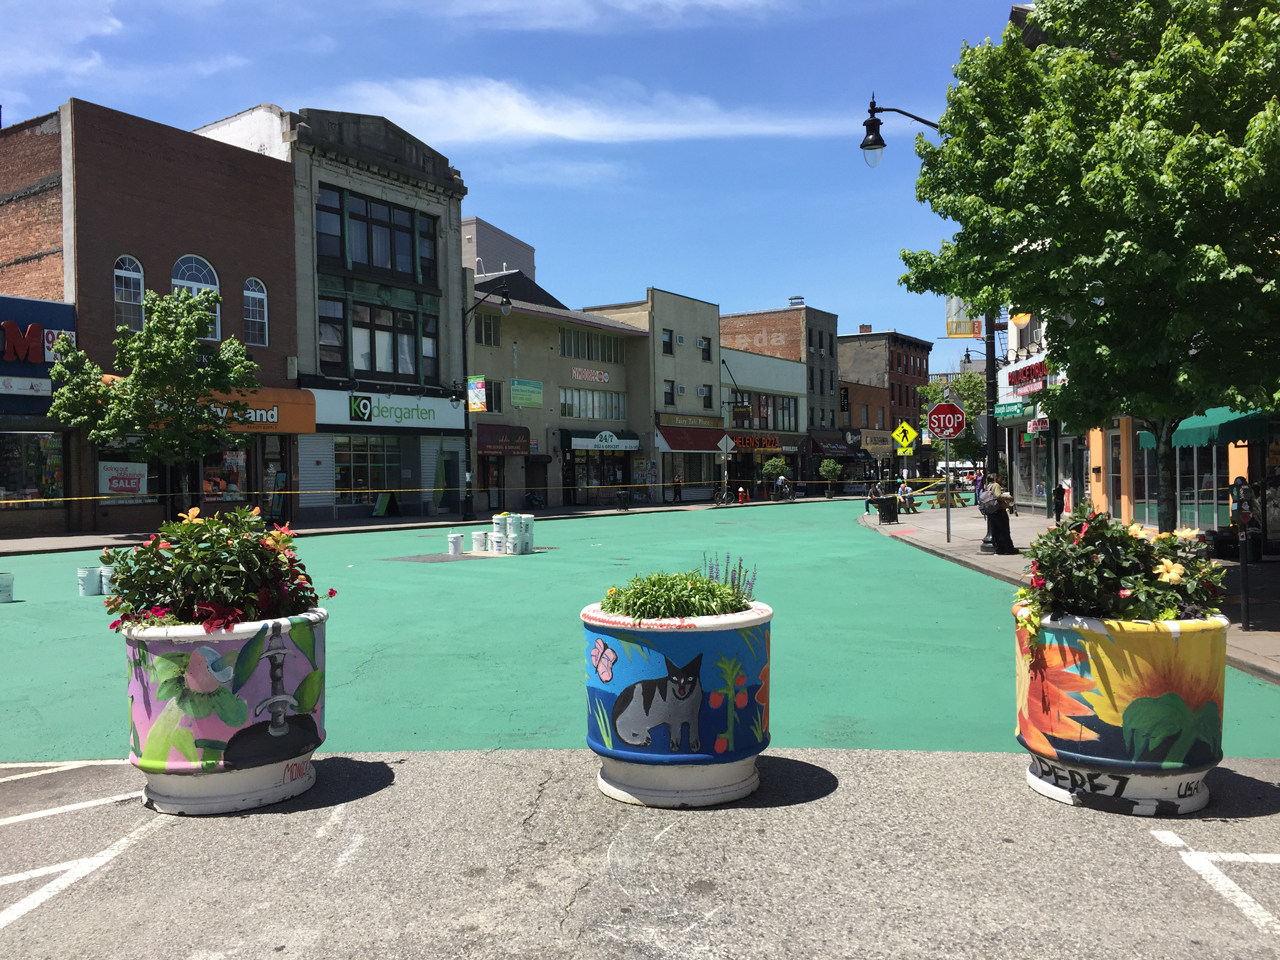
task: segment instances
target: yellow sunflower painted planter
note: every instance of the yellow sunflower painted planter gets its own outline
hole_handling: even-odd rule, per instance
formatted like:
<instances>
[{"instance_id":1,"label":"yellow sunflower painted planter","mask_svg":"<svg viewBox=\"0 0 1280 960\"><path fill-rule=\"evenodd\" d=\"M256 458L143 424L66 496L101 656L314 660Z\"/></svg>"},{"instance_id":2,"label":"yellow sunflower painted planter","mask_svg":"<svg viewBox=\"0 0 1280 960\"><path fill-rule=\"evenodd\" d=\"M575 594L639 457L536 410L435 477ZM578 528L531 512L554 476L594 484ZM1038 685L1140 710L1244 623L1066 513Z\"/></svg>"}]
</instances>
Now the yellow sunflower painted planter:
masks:
<instances>
[{"instance_id":1,"label":"yellow sunflower painted planter","mask_svg":"<svg viewBox=\"0 0 1280 960\"><path fill-rule=\"evenodd\" d=\"M1032 643L1032 629L1021 604L1015 606L1017 686L1017 740L1033 755L1026 778L1035 791L1062 802L1139 815L1174 815L1202 809L1210 798L1202 776L1220 762L1226 659L1226 621L1223 617L1183 621L1122 621L1069 617L1056 622L1045 617L1038 628L1038 642Z\"/></svg>"}]
</instances>

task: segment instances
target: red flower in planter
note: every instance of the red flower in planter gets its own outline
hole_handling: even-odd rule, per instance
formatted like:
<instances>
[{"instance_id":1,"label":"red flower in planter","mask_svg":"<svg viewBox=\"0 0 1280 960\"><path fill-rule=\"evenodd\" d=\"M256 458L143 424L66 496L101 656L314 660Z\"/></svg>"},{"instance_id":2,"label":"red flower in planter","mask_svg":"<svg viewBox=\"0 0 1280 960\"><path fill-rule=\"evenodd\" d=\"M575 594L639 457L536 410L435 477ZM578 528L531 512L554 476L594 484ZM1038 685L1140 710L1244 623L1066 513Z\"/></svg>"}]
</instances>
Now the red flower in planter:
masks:
<instances>
[{"instance_id":1,"label":"red flower in planter","mask_svg":"<svg viewBox=\"0 0 1280 960\"><path fill-rule=\"evenodd\" d=\"M197 613L206 615L206 619L203 623L205 632L210 633L220 629L229 629L243 620L243 610L213 601L199 603L196 608Z\"/></svg>"}]
</instances>

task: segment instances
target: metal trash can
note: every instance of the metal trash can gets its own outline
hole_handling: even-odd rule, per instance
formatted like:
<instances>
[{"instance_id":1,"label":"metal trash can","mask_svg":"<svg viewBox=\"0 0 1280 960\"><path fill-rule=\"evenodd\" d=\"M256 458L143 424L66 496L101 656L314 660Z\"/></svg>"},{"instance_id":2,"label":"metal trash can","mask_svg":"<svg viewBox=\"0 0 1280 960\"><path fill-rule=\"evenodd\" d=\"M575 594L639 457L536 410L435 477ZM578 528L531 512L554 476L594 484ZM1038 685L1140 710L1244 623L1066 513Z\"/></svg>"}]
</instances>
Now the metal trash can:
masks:
<instances>
[{"instance_id":1,"label":"metal trash can","mask_svg":"<svg viewBox=\"0 0 1280 960\"><path fill-rule=\"evenodd\" d=\"M879 524L893 523L898 523L898 501L896 496L880 497L873 501L876 507L878 514L878 520Z\"/></svg>"}]
</instances>

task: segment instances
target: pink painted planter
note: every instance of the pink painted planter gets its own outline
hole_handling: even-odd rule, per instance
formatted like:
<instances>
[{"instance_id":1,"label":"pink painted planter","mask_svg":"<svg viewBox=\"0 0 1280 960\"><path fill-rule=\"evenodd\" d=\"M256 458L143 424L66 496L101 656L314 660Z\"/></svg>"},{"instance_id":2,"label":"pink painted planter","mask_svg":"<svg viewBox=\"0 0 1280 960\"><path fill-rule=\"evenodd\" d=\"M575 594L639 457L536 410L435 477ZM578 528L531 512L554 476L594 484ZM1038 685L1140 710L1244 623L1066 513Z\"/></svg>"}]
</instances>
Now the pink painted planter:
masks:
<instances>
[{"instance_id":1,"label":"pink painted planter","mask_svg":"<svg viewBox=\"0 0 1280 960\"><path fill-rule=\"evenodd\" d=\"M198 625L125 630L129 665L130 761L147 775L147 803L163 813L204 814L241 810L276 802L306 791L316 780L310 757L324 740L325 610L317 608L293 617L241 623L230 629L207 633Z\"/></svg>"}]
</instances>

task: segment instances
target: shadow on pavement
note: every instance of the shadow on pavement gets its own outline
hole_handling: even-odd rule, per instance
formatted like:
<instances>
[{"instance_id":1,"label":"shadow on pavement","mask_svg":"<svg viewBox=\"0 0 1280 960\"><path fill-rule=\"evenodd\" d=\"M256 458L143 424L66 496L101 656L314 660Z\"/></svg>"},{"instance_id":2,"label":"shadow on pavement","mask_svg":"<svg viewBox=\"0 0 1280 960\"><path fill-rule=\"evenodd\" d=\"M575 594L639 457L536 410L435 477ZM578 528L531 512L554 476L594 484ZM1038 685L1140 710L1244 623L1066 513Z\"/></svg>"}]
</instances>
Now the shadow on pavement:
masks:
<instances>
[{"instance_id":1,"label":"shadow on pavement","mask_svg":"<svg viewBox=\"0 0 1280 960\"><path fill-rule=\"evenodd\" d=\"M383 761L360 760L341 756L330 756L312 760L317 776L315 785L304 794L286 801L227 816L252 816L271 813L286 814L326 808L368 797L394 784L395 772L391 765Z\"/></svg>"},{"instance_id":2,"label":"shadow on pavement","mask_svg":"<svg viewBox=\"0 0 1280 960\"><path fill-rule=\"evenodd\" d=\"M1190 818L1217 819L1231 819L1264 817L1280 813L1280 785L1239 773L1226 767L1218 766L1205 775L1205 782L1211 794L1210 804L1198 814L1193 814Z\"/></svg>"},{"instance_id":3,"label":"shadow on pavement","mask_svg":"<svg viewBox=\"0 0 1280 960\"><path fill-rule=\"evenodd\" d=\"M731 805L749 809L791 806L816 801L833 793L839 786L839 779L826 769L810 763L780 756L763 755L757 758L757 768L760 779L760 786L755 793Z\"/></svg>"}]
</instances>

